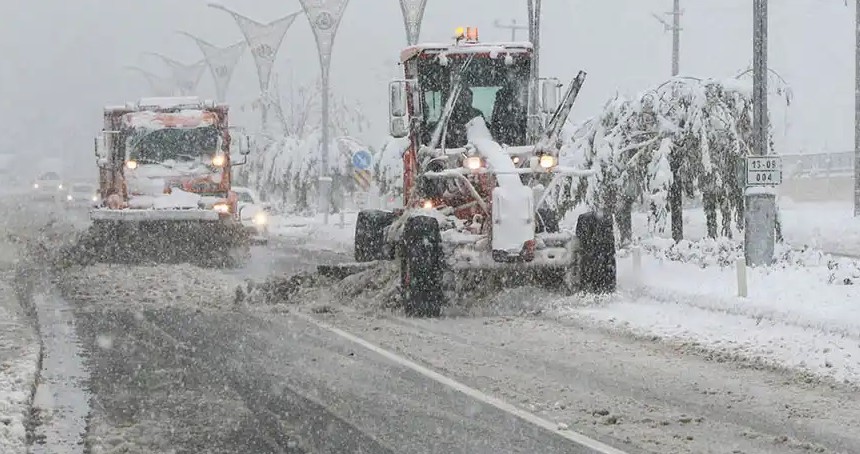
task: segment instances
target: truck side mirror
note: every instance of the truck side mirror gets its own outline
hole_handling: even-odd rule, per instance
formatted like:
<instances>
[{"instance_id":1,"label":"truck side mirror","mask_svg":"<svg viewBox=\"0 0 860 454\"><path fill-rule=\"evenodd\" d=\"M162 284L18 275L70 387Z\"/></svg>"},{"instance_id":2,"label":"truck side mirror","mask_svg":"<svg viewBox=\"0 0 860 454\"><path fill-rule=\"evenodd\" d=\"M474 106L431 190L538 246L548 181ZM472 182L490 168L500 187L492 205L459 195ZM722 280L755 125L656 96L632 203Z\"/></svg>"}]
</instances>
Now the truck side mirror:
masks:
<instances>
[{"instance_id":1,"label":"truck side mirror","mask_svg":"<svg viewBox=\"0 0 860 454\"><path fill-rule=\"evenodd\" d=\"M240 144L240 149L239 151L241 155L246 156L251 153L251 140L249 136L245 135L243 135Z\"/></svg>"},{"instance_id":2,"label":"truck side mirror","mask_svg":"<svg viewBox=\"0 0 860 454\"><path fill-rule=\"evenodd\" d=\"M541 80L541 109L544 114L551 114L555 112L557 108L558 108L562 85L558 78L546 78Z\"/></svg>"}]
</instances>

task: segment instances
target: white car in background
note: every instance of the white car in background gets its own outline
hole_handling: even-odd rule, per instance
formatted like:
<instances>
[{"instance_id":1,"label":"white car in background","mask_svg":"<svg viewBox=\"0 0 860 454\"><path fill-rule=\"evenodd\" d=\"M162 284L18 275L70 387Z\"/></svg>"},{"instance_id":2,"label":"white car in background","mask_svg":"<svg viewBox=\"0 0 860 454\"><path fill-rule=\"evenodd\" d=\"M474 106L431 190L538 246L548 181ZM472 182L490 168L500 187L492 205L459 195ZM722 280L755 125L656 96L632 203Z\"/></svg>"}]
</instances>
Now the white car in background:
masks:
<instances>
[{"instance_id":1,"label":"white car in background","mask_svg":"<svg viewBox=\"0 0 860 454\"><path fill-rule=\"evenodd\" d=\"M42 174L34 181L32 186L34 194L37 199L42 199L49 198L57 201L63 194L64 187L63 182L59 174L53 171L49 171Z\"/></svg>"},{"instance_id":2,"label":"white car in background","mask_svg":"<svg viewBox=\"0 0 860 454\"><path fill-rule=\"evenodd\" d=\"M269 206L261 201L255 192L249 188L233 186L232 190L237 194L239 216L242 224L248 230L251 235L252 242L259 244L265 244L268 242L269 230Z\"/></svg>"},{"instance_id":3,"label":"white car in background","mask_svg":"<svg viewBox=\"0 0 860 454\"><path fill-rule=\"evenodd\" d=\"M70 186L66 196L66 202L68 207L91 207L96 205L99 199L97 189L95 185L87 183L75 183Z\"/></svg>"}]
</instances>

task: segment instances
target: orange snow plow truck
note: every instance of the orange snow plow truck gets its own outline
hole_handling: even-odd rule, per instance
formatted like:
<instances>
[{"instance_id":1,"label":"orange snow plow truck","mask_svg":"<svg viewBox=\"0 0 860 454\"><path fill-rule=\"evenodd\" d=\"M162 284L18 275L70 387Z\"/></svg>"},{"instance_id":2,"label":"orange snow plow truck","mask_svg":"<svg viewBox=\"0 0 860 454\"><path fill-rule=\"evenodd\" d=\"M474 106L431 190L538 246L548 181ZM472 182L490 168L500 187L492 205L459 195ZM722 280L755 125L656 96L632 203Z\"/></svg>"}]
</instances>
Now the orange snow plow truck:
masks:
<instances>
[{"instance_id":1,"label":"orange snow plow truck","mask_svg":"<svg viewBox=\"0 0 860 454\"><path fill-rule=\"evenodd\" d=\"M147 98L121 106L109 106L104 108L104 128L96 139L95 150L99 174L100 206L91 211L92 225L85 241L89 255L97 262L148 263L191 263L206 266L237 266L248 256L249 239L239 220L236 195L231 189L231 167L245 163L249 149L248 136L231 137L227 106L193 97ZM243 156L242 162L233 162L231 148Z\"/></svg>"}]
</instances>

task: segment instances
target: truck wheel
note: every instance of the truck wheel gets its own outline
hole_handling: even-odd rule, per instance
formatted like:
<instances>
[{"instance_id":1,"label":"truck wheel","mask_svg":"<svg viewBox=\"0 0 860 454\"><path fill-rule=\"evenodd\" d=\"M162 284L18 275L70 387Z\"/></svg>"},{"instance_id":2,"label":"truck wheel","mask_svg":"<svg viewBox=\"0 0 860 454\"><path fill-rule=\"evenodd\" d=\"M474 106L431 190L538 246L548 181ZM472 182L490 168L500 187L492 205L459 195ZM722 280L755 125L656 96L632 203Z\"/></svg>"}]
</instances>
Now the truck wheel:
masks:
<instances>
[{"instance_id":1,"label":"truck wheel","mask_svg":"<svg viewBox=\"0 0 860 454\"><path fill-rule=\"evenodd\" d=\"M436 317L440 315L444 300L443 285L443 256L442 243L438 223L434 218L426 216L416 216L407 220L405 227L403 237L401 264L401 292L405 311L408 316L429 317Z\"/></svg>"},{"instance_id":2,"label":"truck wheel","mask_svg":"<svg viewBox=\"0 0 860 454\"><path fill-rule=\"evenodd\" d=\"M356 224L354 243L354 253L356 262L367 262L378 260L392 259L391 254L386 252L385 243L385 229L393 223L396 218L395 213L379 210L365 210L359 212Z\"/></svg>"},{"instance_id":3,"label":"truck wheel","mask_svg":"<svg viewBox=\"0 0 860 454\"><path fill-rule=\"evenodd\" d=\"M615 252L615 242L612 217L608 216L601 216L590 211L579 216L577 221L576 232L581 247L579 265L580 283L584 291L595 293L609 293L615 291L617 274Z\"/></svg>"}]
</instances>

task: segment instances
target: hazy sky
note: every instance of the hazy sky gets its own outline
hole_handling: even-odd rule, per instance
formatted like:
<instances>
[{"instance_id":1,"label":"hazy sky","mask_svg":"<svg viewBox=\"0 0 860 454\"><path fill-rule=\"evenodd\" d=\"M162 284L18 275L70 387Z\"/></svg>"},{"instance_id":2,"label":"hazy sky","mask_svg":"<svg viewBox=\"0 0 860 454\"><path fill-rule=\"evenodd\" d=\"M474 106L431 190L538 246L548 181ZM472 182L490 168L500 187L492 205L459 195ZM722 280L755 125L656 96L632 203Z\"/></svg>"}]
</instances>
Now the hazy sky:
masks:
<instances>
[{"instance_id":1,"label":"hazy sky","mask_svg":"<svg viewBox=\"0 0 860 454\"><path fill-rule=\"evenodd\" d=\"M230 15L208 7L206 0L1 0L0 11L4 26L0 28L0 95L0 148L30 155L59 154L73 161L92 162L92 138L101 126L101 108L147 95L147 81L124 66L136 65L167 75L160 60L141 55L151 50L189 63L202 58L193 41L175 32L182 29L220 46L240 41L241 35ZM672 0L544 0L542 73L568 80L581 68L589 74L572 118L591 117L615 92L632 93L666 80L671 70L671 36L650 14L671 10ZM781 73L794 88L796 99L787 116L789 126L781 152L788 153L802 148L844 150L853 148L854 7L841 0L771 0L770 5L770 67ZM338 94L360 103L374 123L374 132L363 138L379 144L386 133L386 81L396 73L395 63L405 40L398 0L351 0L336 39L332 68L333 88ZM703 77L728 77L751 65L751 0L683 0L681 73ZM482 41L509 40L511 32L493 28L494 19L526 21L526 0L429 0L422 31L422 41L447 41L458 24L479 26ZM290 76L297 87L318 77L319 66L315 44L307 20L301 15L288 32L275 67L282 89L288 89ZM243 55L228 96L239 122L257 118L239 108L253 99L258 83L250 54ZM299 0L220 0L222 4L264 23L300 9ZM207 71L199 88L204 96L214 96L214 89ZM787 118L780 109L773 118L781 134Z\"/></svg>"}]
</instances>

